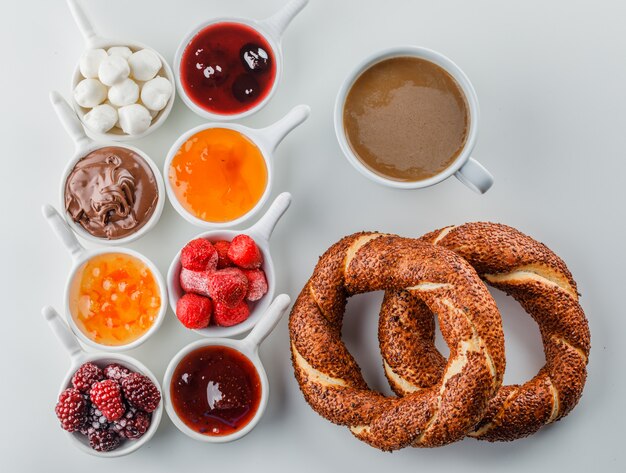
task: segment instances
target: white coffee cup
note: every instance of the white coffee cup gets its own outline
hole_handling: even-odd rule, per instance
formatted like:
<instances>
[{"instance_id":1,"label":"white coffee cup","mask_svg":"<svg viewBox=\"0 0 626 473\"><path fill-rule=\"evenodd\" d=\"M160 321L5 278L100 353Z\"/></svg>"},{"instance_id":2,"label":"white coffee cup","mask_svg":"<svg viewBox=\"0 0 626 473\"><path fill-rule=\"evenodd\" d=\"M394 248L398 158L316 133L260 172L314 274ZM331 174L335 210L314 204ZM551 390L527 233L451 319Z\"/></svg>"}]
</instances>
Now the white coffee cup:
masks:
<instances>
[{"instance_id":1,"label":"white coffee cup","mask_svg":"<svg viewBox=\"0 0 626 473\"><path fill-rule=\"evenodd\" d=\"M480 193L484 193L492 186L494 179L490 172L477 161L470 156L476 143L479 119L479 108L476 93L469 79L455 63L445 56L427 48L412 46L397 46L374 53L365 58L346 79L339 90L335 103L334 118L335 131L341 148L348 161L362 174L375 182L391 187L402 189L414 189L428 187L438 183L453 175L473 190ZM415 57L429 61L439 66L449 73L456 81L466 97L469 115L469 129L464 148L452 164L438 174L426 179L414 181L399 181L387 178L369 169L355 154L347 140L343 120L343 111L346 98L353 84L361 74L375 64L392 57Z\"/></svg>"}]
</instances>

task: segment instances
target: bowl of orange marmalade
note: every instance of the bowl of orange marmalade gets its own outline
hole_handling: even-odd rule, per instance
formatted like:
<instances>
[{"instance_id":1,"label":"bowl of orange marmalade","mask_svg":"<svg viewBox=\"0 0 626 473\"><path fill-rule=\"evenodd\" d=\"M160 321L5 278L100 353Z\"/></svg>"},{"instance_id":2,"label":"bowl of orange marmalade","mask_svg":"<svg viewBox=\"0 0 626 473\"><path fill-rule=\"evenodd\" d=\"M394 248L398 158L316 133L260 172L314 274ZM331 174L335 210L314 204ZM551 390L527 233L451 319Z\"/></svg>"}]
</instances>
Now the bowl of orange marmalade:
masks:
<instances>
[{"instance_id":1,"label":"bowl of orange marmalade","mask_svg":"<svg viewBox=\"0 0 626 473\"><path fill-rule=\"evenodd\" d=\"M67 279L64 298L68 324L79 340L86 345L108 352L117 352L135 348L144 342L159 329L167 310L167 288L163 277L155 265L144 255L131 249L120 247L114 248L86 249L80 243L61 215L50 205L45 205L43 209L44 216L73 259L73 266Z\"/></svg>"},{"instance_id":2,"label":"bowl of orange marmalade","mask_svg":"<svg viewBox=\"0 0 626 473\"><path fill-rule=\"evenodd\" d=\"M245 222L259 211L266 202L270 194L273 177L273 155L277 147L289 132L306 120L310 109L305 105L299 105L273 124L265 128L255 129L236 124L209 123L192 129L183 134L172 146L165 161L164 169L166 189L170 201L177 212L190 223L205 228L225 228Z\"/></svg>"}]
</instances>

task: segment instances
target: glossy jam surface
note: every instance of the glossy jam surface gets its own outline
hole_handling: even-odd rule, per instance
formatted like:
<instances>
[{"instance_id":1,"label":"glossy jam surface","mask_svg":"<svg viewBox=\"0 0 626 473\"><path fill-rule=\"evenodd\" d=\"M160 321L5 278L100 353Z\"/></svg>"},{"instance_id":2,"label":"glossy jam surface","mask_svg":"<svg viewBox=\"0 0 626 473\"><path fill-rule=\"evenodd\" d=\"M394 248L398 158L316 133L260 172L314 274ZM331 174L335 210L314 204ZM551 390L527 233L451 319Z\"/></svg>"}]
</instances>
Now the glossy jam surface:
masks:
<instances>
[{"instance_id":1,"label":"glossy jam surface","mask_svg":"<svg viewBox=\"0 0 626 473\"><path fill-rule=\"evenodd\" d=\"M169 181L178 201L186 210L199 219L210 222L227 222L237 219L253 209L265 192L268 179L268 173L265 161L259 148L244 135L236 131L224 128L211 128L199 132L191 137L181 146L172 160L168 174Z\"/></svg>"},{"instance_id":2,"label":"glossy jam surface","mask_svg":"<svg viewBox=\"0 0 626 473\"><path fill-rule=\"evenodd\" d=\"M276 78L276 67L274 54L267 40L256 30L244 24L231 22L222 22L205 27L194 36L186 47L181 57L180 74L181 83L189 98L198 106L211 113L229 115L245 112L264 100L271 90Z\"/></svg>"},{"instance_id":3,"label":"glossy jam surface","mask_svg":"<svg viewBox=\"0 0 626 473\"><path fill-rule=\"evenodd\" d=\"M100 344L112 346L129 344L142 336L153 326L162 304L159 286L151 270L139 258L123 253L106 253L93 257L84 263L75 275L71 283L69 302L70 313L80 330L90 339Z\"/></svg>"},{"instance_id":4,"label":"glossy jam surface","mask_svg":"<svg viewBox=\"0 0 626 473\"><path fill-rule=\"evenodd\" d=\"M189 428L204 435L221 436L232 434L247 425L257 412L261 397L261 381L253 364L246 356L234 349L223 346L209 346L196 349L185 356L179 363L174 372L170 387L170 393L174 409L180 418Z\"/></svg>"},{"instance_id":5,"label":"glossy jam surface","mask_svg":"<svg viewBox=\"0 0 626 473\"><path fill-rule=\"evenodd\" d=\"M414 57L394 57L378 62L366 70L357 78L349 91L344 104L343 116L345 133L351 148L360 161L369 169L386 178L399 181L417 181L427 179L441 173L453 163L465 147L469 126L469 115L467 102L461 87L447 71L432 62Z\"/></svg>"}]
</instances>

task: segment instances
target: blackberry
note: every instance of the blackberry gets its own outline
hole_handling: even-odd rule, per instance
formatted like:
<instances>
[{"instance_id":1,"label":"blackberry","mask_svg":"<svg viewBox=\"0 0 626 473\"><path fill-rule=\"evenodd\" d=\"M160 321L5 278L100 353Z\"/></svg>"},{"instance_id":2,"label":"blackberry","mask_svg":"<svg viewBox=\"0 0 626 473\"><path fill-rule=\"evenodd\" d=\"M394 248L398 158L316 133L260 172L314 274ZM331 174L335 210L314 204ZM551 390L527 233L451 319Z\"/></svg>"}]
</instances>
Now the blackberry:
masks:
<instances>
[{"instance_id":1,"label":"blackberry","mask_svg":"<svg viewBox=\"0 0 626 473\"><path fill-rule=\"evenodd\" d=\"M90 405L88 411L85 424L81 429L81 433L85 435L90 435L93 431L98 430L106 430L110 428L111 424L100 410L94 405Z\"/></svg>"},{"instance_id":2,"label":"blackberry","mask_svg":"<svg viewBox=\"0 0 626 473\"><path fill-rule=\"evenodd\" d=\"M90 398L92 402L106 417L110 421L114 421L122 417L125 412L125 407L122 398L120 386L116 381L108 379L98 382L93 385L90 391Z\"/></svg>"},{"instance_id":3,"label":"blackberry","mask_svg":"<svg viewBox=\"0 0 626 473\"><path fill-rule=\"evenodd\" d=\"M103 372L99 367L92 363L89 362L82 365L74 374L71 381L73 386L81 392L84 393L88 393L92 385L104 378Z\"/></svg>"},{"instance_id":4,"label":"blackberry","mask_svg":"<svg viewBox=\"0 0 626 473\"><path fill-rule=\"evenodd\" d=\"M122 390L127 401L131 406L149 413L154 411L158 406L161 399L161 395L158 389L149 378L139 373L133 373L121 380L121 384Z\"/></svg>"},{"instance_id":5,"label":"blackberry","mask_svg":"<svg viewBox=\"0 0 626 473\"><path fill-rule=\"evenodd\" d=\"M56 414L61 423L62 429L72 432L79 430L83 427L86 421L87 411L87 403L81 393L76 388L68 388L60 394L58 402L55 408Z\"/></svg>"},{"instance_id":6,"label":"blackberry","mask_svg":"<svg viewBox=\"0 0 626 473\"><path fill-rule=\"evenodd\" d=\"M114 450L119 447L120 443L120 439L119 435L115 432L111 430L95 430L88 435L90 446L95 450L101 452L106 452Z\"/></svg>"},{"instance_id":7,"label":"blackberry","mask_svg":"<svg viewBox=\"0 0 626 473\"><path fill-rule=\"evenodd\" d=\"M121 419L119 419L113 423L111 428L122 437L128 439L139 439L148 429L151 422L151 415L143 411L130 407Z\"/></svg>"},{"instance_id":8,"label":"blackberry","mask_svg":"<svg viewBox=\"0 0 626 473\"><path fill-rule=\"evenodd\" d=\"M120 382L122 378L127 376L132 373L129 369L117 363L113 363L108 365L104 368L104 376L109 379L116 380L114 381Z\"/></svg>"}]
</instances>

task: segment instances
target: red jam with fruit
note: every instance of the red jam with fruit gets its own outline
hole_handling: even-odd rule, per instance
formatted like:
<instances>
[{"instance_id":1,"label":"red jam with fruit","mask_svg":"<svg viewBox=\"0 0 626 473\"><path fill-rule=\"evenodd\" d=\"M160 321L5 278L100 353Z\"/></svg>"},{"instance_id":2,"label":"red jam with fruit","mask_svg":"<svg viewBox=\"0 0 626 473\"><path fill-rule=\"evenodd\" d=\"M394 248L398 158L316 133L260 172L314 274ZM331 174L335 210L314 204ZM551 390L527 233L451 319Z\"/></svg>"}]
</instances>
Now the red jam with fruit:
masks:
<instances>
[{"instance_id":1,"label":"red jam with fruit","mask_svg":"<svg viewBox=\"0 0 626 473\"><path fill-rule=\"evenodd\" d=\"M171 381L170 393L174 409L181 420L191 429L202 434L212 436L225 436L238 431L250 422L258 410L261 397L261 382L257 370L249 359L237 350L223 346L205 346L192 351L181 360L176 368Z\"/></svg>"},{"instance_id":2,"label":"red jam with fruit","mask_svg":"<svg viewBox=\"0 0 626 473\"><path fill-rule=\"evenodd\" d=\"M238 114L250 110L266 98L273 86L276 76L276 65L273 51L266 39L257 31L251 27L240 23L224 22L207 26L194 36L184 50L181 61L180 70L181 83L188 97L198 106L211 113L226 115Z\"/></svg>"}]
</instances>

